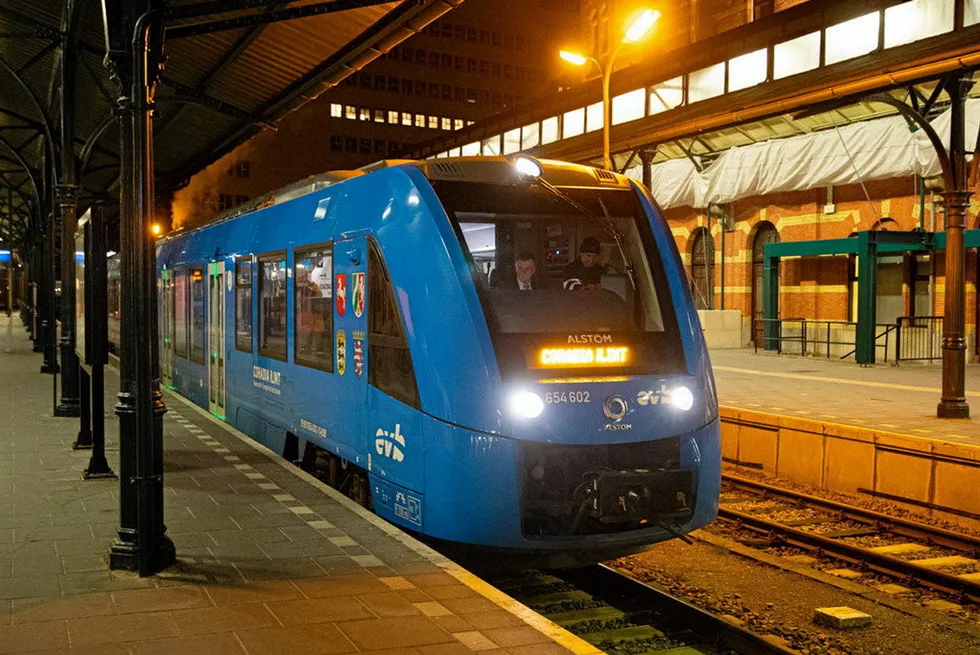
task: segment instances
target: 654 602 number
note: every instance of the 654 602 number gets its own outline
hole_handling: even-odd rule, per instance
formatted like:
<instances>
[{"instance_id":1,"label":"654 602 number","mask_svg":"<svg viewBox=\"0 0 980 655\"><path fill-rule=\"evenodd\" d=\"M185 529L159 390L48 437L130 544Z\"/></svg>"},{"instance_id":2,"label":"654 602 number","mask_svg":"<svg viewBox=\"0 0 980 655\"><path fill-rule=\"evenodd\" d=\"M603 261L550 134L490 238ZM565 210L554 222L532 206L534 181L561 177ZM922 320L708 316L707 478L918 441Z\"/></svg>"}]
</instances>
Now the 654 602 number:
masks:
<instances>
[{"instance_id":1,"label":"654 602 number","mask_svg":"<svg viewBox=\"0 0 980 655\"><path fill-rule=\"evenodd\" d=\"M586 403L590 402L590 392L586 391L555 391L555 392L545 392L545 399L546 403Z\"/></svg>"}]
</instances>

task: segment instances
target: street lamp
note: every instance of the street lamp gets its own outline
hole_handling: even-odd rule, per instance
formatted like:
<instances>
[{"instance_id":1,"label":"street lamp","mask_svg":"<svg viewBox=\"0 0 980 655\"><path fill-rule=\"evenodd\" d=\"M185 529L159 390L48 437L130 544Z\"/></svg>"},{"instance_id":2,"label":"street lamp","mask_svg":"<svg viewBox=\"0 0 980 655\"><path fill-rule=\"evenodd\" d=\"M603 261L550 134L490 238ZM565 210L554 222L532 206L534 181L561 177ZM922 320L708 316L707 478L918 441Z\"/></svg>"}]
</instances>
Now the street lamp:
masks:
<instances>
[{"instance_id":1,"label":"street lamp","mask_svg":"<svg viewBox=\"0 0 980 655\"><path fill-rule=\"evenodd\" d=\"M603 95L603 165L605 169L612 169L610 150L610 126L611 122L610 79L616 57L623 46L635 43L646 37L661 15L659 11L647 9L639 14L626 30L623 37L610 54L603 65L596 58L567 50L562 50L558 53L561 59L573 65L581 66L590 61L596 64L602 77Z\"/></svg>"}]
</instances>

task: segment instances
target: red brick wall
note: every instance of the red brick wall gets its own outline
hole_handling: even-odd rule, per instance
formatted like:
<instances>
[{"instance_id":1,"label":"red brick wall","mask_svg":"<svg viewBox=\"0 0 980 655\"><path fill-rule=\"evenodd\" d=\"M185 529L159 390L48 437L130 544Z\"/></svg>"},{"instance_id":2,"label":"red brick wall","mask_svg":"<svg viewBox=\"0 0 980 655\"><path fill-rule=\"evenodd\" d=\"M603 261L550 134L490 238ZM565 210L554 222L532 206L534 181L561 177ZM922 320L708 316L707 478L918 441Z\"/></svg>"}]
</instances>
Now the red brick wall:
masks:
<instances>
[{"instance_id":1,"label":"red brick wall","mask_svg":"<svg viewBox=\"0 0 980 655\"><path fill-rule=\"evenodd\" d=\"M734 230L724 235L725 278L724 309L738 309L746 320L751 319L753 278L752 249L756 230L763 220L775 225L782 242L845 238L854 232L872 229L880 219L887 217L895 221L898 230L911 230L920 226L920 202L915 178L901 178L867 183L865 191L859 184L834 188L835 212L826 215L827 189L775 194L739 200L731 206ZM780 316L843 321L849 320L849 257L822 257L785 260L781 265ZM686 265L690 265L691 235L696 228L707 224L704 211L682 206L665 212ZM977 257L975 251L967 251L967 326L977 324ZM721 236L718 221L712 218L711 229L716 254L714 272L715 308L721 308ZM936 257L933 315L943 314L944 259L941 254ZM935 207L928 191L925 198L925 229L943 230L939 195L935 196ZM975 198L968 212L967 225L972 228L980 227L980 198ZM907 282L903 286L904 306L907 313L912 300Z\"/></svg>"}]
</instances>

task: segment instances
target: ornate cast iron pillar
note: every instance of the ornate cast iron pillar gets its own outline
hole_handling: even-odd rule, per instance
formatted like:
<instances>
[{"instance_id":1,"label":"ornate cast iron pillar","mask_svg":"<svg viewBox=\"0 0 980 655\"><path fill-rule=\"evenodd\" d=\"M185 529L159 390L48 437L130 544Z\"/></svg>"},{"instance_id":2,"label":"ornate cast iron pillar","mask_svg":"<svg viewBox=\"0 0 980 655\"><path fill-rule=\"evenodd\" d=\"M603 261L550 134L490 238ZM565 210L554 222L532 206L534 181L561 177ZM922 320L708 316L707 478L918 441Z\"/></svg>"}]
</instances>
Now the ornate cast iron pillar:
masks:
<instances>
[{"instance_id":1,"label":"ornate cast iron pillar","mask_svg":"<svg viewBox=\"0 0 980 655\"><path fill-rule=\"evenodd\" d=\"M158 339L154 243L150 228L154 203L154 164L151 114L162 52L162 30L154 29L150 13L137 18L136 12L151 9L149 1L138 8L111 0L103 0L108 45L114 68L122 86L120 133L120 228L122 299L120 387L116 412L120 419L120 535L110 552L110 568L138 571L140 575L152 575L175 562L175 549L163 522L163 416L166 410L159 384Z\"/></svg>"},{"instance_id":2,"label":"ornate cast iron pillar","mask_svg":"<svg viewBox=\"0 0 980 655\"><path fill-rule=\"evenodd\" d=\"M61 321L60 353L61 365L61 398L55 410L55 417L78 417L80 412L79 389L79 365L75 350L74 336L75 328L75 250L74 234L77 224L77 208L80 189L76 184L66 183L55 186L56 198L61 220L61 303L60 307Z\"/></svg>"},{"instance_id":3,"label":"ornate cast iron pillar","mask_svg":"<svg viewBox=\"0 0 980 655\"><path fill-rule=\"evenodd\" d=\"M947 81L947 91L950 97L951 113L950 140L949 144L950 178L953 188L943 193L942 204L944 208L946 241L945 274L945 300L942 347L942 396L937 408L937 416L941 418L969 418L969 407L965 395L966 340L965 335L965 245L964 241L965 215L972 193L967 187L964 141L965 118L964 105L965 97L973 84L972 80L954 78Z\"/></svg>"}]
</instances>

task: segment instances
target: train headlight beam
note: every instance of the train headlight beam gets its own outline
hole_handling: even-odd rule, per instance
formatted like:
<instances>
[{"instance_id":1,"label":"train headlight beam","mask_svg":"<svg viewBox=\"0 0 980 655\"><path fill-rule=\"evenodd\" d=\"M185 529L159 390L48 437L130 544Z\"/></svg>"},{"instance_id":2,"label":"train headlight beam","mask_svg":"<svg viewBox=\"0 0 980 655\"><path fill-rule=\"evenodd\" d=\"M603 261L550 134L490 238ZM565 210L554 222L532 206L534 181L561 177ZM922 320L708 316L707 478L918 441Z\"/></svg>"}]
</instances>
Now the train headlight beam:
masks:
<instances>
[{"instance_id":1,"label":"train headlight beam","mask_svg":"<svg viewBox=\"0 0 980 655\"><path fill-rule=\"evenodd\" d=\"M508 400L508 406L512 413L522 418L532 419L540 416L544 408L544 403L539 395L530 391L523 391L511 394Z\"/></svg>"},{"instance_id":2,"label":"train headlight beam","mask_svg":"<svg viewBox=\"0 0 980 655\"><path fill-rule=\"evenodd\" d=\"M694 406L694 393L687 387L682 385L672 388L670 398L671 406L682 411L688 411Z\"/></svg>"}]
</instances>

